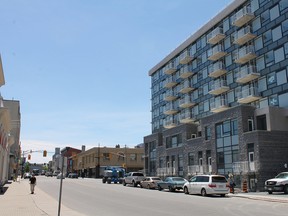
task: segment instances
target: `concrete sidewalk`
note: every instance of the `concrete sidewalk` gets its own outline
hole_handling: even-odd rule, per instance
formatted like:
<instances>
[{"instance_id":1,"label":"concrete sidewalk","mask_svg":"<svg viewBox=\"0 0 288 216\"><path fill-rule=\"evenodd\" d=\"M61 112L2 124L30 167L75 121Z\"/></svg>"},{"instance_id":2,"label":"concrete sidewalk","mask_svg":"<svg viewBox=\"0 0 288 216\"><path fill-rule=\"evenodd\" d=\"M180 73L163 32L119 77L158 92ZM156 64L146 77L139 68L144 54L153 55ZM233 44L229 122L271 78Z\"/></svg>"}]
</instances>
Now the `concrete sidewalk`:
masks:
<instances>
[{"instance_id":1,"label":"concrete sidewalk","mask_svg":"<svg viewBox=\"0 0 288 216\"><path fill-rule=\"evenodd\" d=\"M42 215L57 216L58 214L58 200L56 200L39 189L36 184L35 190L35 194L30 194L30 186L27 181L22 181L18 182L11 182L11 181L4 185L4 193L0 194L0 206L1 210L0 211L1 216L38 216ZM61 208L60 215L63 216L80 216L84 214L82 214L68 208L61 204Z\"/></svg>"},{"instance_id":2,"label":"concrete sidewalk","mask_svg":"<svg viewBox=\"0 0 288 216\"><path fill-rule=\"evenodd\" d=\"M279 193L267 194L267 192L251 192L247 193L241 192L240 192L233 194L229 194L230 197L247 198L245 199L257 200L273 202L286 203L288 203L288 196L287 194Z\"/></svg>"}]
</instances>

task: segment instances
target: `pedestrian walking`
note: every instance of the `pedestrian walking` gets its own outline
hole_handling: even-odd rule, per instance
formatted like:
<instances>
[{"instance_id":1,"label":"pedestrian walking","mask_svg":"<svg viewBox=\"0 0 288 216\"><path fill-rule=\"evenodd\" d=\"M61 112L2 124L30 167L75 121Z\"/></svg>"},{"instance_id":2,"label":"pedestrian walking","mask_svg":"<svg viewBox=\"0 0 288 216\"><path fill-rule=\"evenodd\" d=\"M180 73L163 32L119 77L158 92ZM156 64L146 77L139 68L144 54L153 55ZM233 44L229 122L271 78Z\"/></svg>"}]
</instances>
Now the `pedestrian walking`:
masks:
<instances>
[{"instance_id":1,"label":"pedestrian walking","mask_svg":"<svg viewBox=\"0 0 288 216\"><path fill-rule=\"evenodd\" d=\"M229 179L230 193L233 193L234 195L234 188L236 185L234 181L233 175L231 174L229 174Z\"/></svg>"},{"instance_id":2,"label":"pedestrian walking","mask_svg":"<svg viewBox=\"0 0 288 216\"><path fill-rule=\"evenodd\" d=\"M36 183L36 179L35 174L32 174L32 175L29 180L30 182L30 186L31 194L34 194L34 191Z\"/></svg>"}]
</instances>

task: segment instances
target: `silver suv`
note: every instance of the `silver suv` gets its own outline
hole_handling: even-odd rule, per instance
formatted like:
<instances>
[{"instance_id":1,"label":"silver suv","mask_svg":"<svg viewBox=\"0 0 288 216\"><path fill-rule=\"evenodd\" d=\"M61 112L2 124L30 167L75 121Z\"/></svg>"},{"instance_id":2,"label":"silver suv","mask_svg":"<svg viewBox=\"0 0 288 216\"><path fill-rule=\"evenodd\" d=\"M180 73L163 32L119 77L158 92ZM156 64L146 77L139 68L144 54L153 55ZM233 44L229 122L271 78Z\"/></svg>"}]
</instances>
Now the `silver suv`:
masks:
<instances>
[{"instance_id":1,"label":"silver suv","mask_svg":"<svg viewBox=\"0 0 288 216\"><path fill-rule=\"evenodd\" d=\"M219 175L198 175L193 177L185 184L183 189L185 194L200 194L203 196L205 196L209 194L218 195L224 196L229 193L229 187L227 183L227 178L226 180L225 176Z\"/></svg>"}]
</instances>

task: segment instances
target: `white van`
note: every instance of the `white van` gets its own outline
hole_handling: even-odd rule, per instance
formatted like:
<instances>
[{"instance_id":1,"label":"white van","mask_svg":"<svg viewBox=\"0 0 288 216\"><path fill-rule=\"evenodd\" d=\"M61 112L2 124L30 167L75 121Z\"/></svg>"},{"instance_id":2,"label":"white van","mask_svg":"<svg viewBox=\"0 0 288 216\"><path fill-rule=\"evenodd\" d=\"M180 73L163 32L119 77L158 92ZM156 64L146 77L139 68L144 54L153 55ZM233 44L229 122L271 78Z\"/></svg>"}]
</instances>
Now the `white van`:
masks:
<instances>
[{"instance_id":1,"label":"white van","mask_svg":"<svg viewBox=\"0 0 288 216\"><path fill-rule=\"evenodd\" d=\"M185 184L183 189L185 194L200 194L203 196L210 195L220 195L224 197L225 195L229 193L229 186L225 177L226 176L218 175L198 175L193 177Z\"/></svg>"}]
</instances>

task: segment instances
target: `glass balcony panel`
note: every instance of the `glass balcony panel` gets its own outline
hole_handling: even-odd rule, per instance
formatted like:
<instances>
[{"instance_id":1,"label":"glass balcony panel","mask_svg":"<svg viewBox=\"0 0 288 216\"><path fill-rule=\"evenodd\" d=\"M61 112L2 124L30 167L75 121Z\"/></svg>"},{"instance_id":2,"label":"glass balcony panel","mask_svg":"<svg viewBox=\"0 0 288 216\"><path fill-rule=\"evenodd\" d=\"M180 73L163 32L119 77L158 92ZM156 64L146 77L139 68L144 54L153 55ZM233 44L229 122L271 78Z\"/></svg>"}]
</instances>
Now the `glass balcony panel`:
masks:
<instances>
[{"instance_id":1,"label":"glass balcony panel","mask_svg":"<svg viewBox=\"0 0 288 216\"><path fill-rule=\"evenodd\" d=\"M210 104L211 112L216 113L224 111L228 109L229 109L229 107L226 99L215 99L215 101L211 103Z\"/></svg>"},{"instance_id":2,"label":"glass balcony panel","mask_svg":"<svg viewBox=\"0 0 288 216\"><path fill-rule=\"evenodd\" d=\"M179 71L180 73L180 77L185 79L186 78L187 78L194 74L192 68L192 66L188 65L183 66L182 69L181 67Z\"/></svg>"},{"instance_id":3,"label":"glass balcony panel","mask_svg":"<svg viewBox=\"0 0 288 216\"><path fill-rule=\"evenodd\" d=\"M184 111L184 112L180 114L180 123L193 123L194 121L195 120L191 111Z\"/></svg>"},{"instance_id":4,"label":"glass balcony panel","mask_svg":"<svg viewBox=\"0 0 288 216\"><path fill-rule=\"evenodd\" d=\"M195 105L195 103L190 95L186 95L186 96L181 99L180 99L179 103L179 107L183 108L187 108L191 107Z\"/></svg>"},{"instance_id":5,"label":"glass balcony panel","mask_svg":"<svg viewBox=\"0 0 288 216\"><path fill-rule=\"evenodd\" d=\"M208 69L208 73L210 78L211 77L216 78L226 73L227 71L223 62L221 61L219 61L215 63L214 64L209 66Z\"/></svg>"},{"instance_id":6,"label":"glass balcony panel","mask_svg":"<svg viewBox=\"0 0 288 216\"><path fill-rule=\"evenodd\" d=\"M208 59L214 61L215 61L221 58L226 55L226 51L225 53L223 46L220 44L219 44L215 46L209 50L208 51Z\"/></svg>"},{"instance_id":7,"label":"glass balcony panel","mask_svg":"<svg viewBox=\"0 0 288 216\"><path fill-rule=\"evenodd\" d=\"M171 88L175 86L176 84L177 86L177 83L175 77L171 76L167 78L166 78L164 82L164 87L167 88Z\"/></svg>"},{"instance_id":8,"label":"glass balcony panel","mask_svg":"<svg viewBox=\"0 0 288 216\"><path fill-rule=\"evenodd\" d=\"M211 91L209 91L209 94L218 95L223 93L229 90L229 86L228 88L226 80L218 80L216 81L212 84Z\"/></svg>"},{"instance_id":9,"label":"glass balcony panel","mask_svg":"<svg viewBox=\"0 0 288 216\"><path fill-rule=\"evenodd\" d=\"M164 108L164 114L169 115L170 115L174 114L178 112L177 107L172 103L167 103Z\"/></svg>"},{"instance_id":10,"label":"glass balcony panel","mask_svg":"<svg viewBox=\"0 0 288 216\"><path fill-rule=\"evenodd\" d=\"M240 27L247 23L255 17L253 13L251 12L251 8L250 6L246 6L244 7L235 14L232 18L232 25L239 27Z\"/></svg>"},{"instance_id":11,"label":"glass balcony panel","mask_svg":"<svg viewBox=\"0 0 288 216\"><path fill-rule=\"evenodd\" d=\"M175 73L177 69L175 64L173 63L175 62L171 62L167 64L164 68L164 73L169 75L174 73L174 71Z\"/></svg>"},{"instance_id":12,"label":"glass balcony panel","mask_svg":"<svg viewBox=\"0 0 288 216\"><path fill-rule=\"evenodd\" d=\"M233 43L235 44L242 45L246 43L256 37L256 35L251 33L251 27L249 26L245 26L247 27L242 28L234 34L234 39Z\"/></svg>"},{"instance_id":13,"label":"glass balcony panel","mask_svg":"<svg viewBox=\"0 0 288 216\"><path fill-rule=\"evenodd\" d=\"M261 76L260 75L260 73L258 73L257 68L256 66L250 65L248 67L244 67L240 68L236 75L236 82L239 83L243 84L254 80Z\"/></svg>"},{"instance_id":14,"label":"glass balcony panel","mask_svg":"<svg viewBox=\"0 0 288 216\"><path fill-rule=\"evenodd\" d=\"M178 124L177 120L176 120L172 117L170 118L164 119L164 128L169 129L177 126L177 122Z\"/></svg>"},{"instance_id":15,"label":"glass balcony panel","mask_svg":"<svg viewBox=\"0 0 288 216\"><path fill-rule=\"evenodd\" d=\"M193 56L190 51L191 50L187 50L181 54L180 57L180 62L179 60L180 64L186 64L190 62L192 59L193 61Z\"/></svg>"},{"instance_id":16,"label":"glass balcony panel","mask_svg":"<svg viewBox=\"0 0 288 216\"><path fill-rule=\"evenodd\" d=\"M167 91L166 91L164 96L164 100L167 101L172 101L176 99L177 97L172 89L171 89Z\"/></svg>"},{"instance_id":17,"label":"glass balcony panel","mask_svg":"<svg viewBox=\"0 0 288 216\"><path fill-rule=\"evenodd\" d=\"M257 57L256 53L255 55L254 47L251 45L247 46L245 46L239 49L237 53L236 54L235 63L244 64L253 59Z\"/></svg>"},{"instance_id":18,"label":"glass balcony panel","mask_svg":"<svg viewBox=\"0 0 288 216\"><path fill-rule=\"evenodd\" d=\"M223 28L217 27L217 28L212 31L212 32L208 34L208 37L207 42L211 44L216 44L220 41L225 38L225 34L223 32Z\"/></svg>"},{"instance_id":19,"label":"glass balcony panel","mask_svg":"<svg viewBox=\"0 0 288 216\"><path fill-rule=\"evenodd\" d=\"M257 88L255 87L249 87L251 88L246 88L240 92L238 94L238 102L241 103L249 103L259 100L261 97L259 93Z\"/></svg>"},{"instance_id":20,"label":"glass balcony panel","mask_svg":"<svg viewBox=\"0 0 288 216\"><path fill-rule=\"evenodd\" d=\"M184 82L180 85L180 89L179 91L180 93L184 93L184 94L189 92L193 90L195 88L193 88L191 83L190 80L184 80Z\"/></svg>"}]
</instances>

